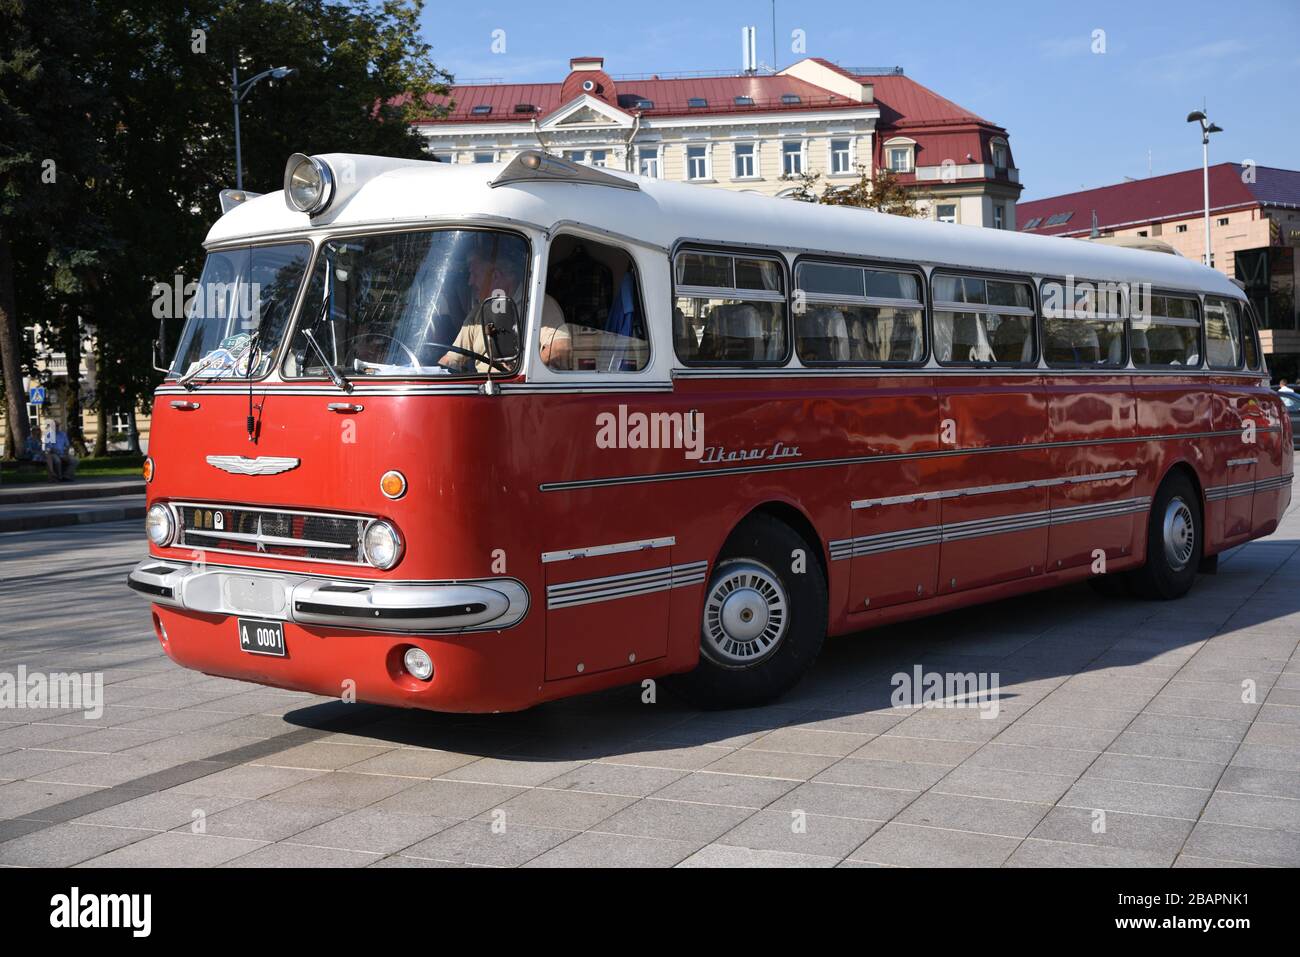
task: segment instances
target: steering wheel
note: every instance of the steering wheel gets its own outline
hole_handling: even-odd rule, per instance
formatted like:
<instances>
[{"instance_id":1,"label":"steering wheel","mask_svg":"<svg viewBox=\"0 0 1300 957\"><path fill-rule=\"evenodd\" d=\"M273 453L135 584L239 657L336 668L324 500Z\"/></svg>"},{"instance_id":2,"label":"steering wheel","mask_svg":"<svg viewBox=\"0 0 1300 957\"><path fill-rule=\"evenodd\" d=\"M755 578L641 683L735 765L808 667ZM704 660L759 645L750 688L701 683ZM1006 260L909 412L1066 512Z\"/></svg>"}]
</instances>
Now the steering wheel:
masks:
<instances>
[{"instance_id":1,"label":"steering wheel","mask_svg":"<svg viewBox=\"0 0 1300 957\"><path fill-rule=\"evenodd\" d=\"M364 333L346 340L344 344L346 353L352 352L352 345L360 340L367 339L385 339L397 345L410 359L409 365L417 368L420 364L418 357L404 342L390 335L379 333ZM368 360L360 360L365 362Z\"/></svg>"},{"instance_id":2,"label":"steering wheel","mask_svg":"<svg viewBox=\"0 0 1300 957\"><path fill-rule=\"evenodd\" d=\"M427 341L424 347L431 347L449 351L486 364L497 371L508 374L512 369L505 362L474 351L453 345L436 341Z\"/></svg>"}]
</instances>

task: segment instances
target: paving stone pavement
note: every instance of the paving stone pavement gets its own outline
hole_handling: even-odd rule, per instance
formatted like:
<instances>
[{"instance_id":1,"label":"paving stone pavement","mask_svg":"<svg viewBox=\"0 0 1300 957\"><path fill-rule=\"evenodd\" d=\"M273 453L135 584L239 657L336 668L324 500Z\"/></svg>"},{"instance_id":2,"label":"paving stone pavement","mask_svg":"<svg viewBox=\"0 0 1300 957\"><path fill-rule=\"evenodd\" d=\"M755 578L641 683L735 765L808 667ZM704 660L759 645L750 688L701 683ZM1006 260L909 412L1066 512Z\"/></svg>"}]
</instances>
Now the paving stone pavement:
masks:
<instances>
[{"instance_id":1,"label":"paving stone pavement","mask_svg":"<svg viewBox=\"0 0 1300 957\"><path fill-rule=\"evenodd\" d=\"M98 718L73 711L0 709L0 866L1101 866L1300 866L1300 512L1294 506L1276 534L1235 550L1183 600L1168 604L1101 598L1085 585L1057 590L833 640L806 681L777 705L736 712L697 713L665 694L649 705L635 686L498 716L439 715L344 703L186 672L165 659L151 633L146 605L123 586L126 570L144 550L137 522L0 534L0 670L102 672L106 704ZM997 716L977 708L918 710L891 707L892 675L922 670L998 674Z\"/></svg>"}]
</instances>

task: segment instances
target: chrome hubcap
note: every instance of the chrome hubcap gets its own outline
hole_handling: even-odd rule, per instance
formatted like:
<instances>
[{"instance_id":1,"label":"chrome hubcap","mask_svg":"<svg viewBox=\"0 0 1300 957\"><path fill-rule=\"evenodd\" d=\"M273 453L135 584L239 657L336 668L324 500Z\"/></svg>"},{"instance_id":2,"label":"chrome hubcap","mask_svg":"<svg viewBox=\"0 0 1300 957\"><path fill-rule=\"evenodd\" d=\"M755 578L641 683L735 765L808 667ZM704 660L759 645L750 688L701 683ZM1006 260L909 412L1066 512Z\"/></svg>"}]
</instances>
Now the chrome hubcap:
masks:
<instances>
[{"instance_id":1,"label":"chrome hubcap","mask_svg":"<svg viewBox=\"0 0 1300 957\"><path fill-rule=\"evenodd\" d=\"M1167 562L1176 571L1185 567L1192 558L1196 539L1194 514L1183 498L1175 497L1169 502L1162 522L1162 537Z\"/></svg>"},{"instance_id":2,"label":"chrome hubcap","mask_svg":"<svg viewBox=\"0 0 1300 957\"><path fill-rule=\"evenodd\" d=\"M716 572L704 605L702 650L712 660L726 667L747 667L767 658L775 651L786 633L788 622L788 599L780 579L766 566L750 560L725 563Z\"/></svg>"}]
</instances>

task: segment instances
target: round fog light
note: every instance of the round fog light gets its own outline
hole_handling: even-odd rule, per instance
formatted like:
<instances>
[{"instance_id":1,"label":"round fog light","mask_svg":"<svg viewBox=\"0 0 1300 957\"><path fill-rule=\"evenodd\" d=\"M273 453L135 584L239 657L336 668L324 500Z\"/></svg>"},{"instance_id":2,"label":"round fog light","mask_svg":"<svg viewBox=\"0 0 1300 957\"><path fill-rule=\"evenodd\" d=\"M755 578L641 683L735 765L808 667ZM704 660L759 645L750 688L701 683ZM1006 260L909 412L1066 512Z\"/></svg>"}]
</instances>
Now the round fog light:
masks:
<instances>
[{"instance_id":1,"label":"round fog light","mask_svg":"<svg viewBox=\"0 0 1300 957\"><path fill-rule=\"evenodd\" d=\"M420 648L411 647L404 654L403 662L406 669L411 675L420 680L427 681L432 677L434 670L434 665L429 655Z\"/></svg>"}]
</instances>

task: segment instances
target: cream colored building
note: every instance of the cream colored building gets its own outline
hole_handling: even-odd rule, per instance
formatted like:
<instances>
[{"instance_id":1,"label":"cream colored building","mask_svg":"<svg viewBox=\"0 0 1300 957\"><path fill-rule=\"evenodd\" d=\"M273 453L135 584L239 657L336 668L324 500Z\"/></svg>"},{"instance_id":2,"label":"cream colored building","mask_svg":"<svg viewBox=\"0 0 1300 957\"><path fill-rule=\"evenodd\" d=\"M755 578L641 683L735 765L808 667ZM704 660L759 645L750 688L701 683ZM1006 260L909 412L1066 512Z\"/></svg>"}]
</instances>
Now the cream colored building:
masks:
<instances>
[{"instance_id":1,"label":"cream colored building","mask_svg":"<svg viewBox=\"0 0 1300 957\"><path fill-rule=\"evenodd\" d=\"M557 83L461 85L452 89L446 118L419 124L436 159L456 163L507 161L521 150L542 148L581 162L714 187L781 197L793 194L801 173L821 173L824 186L856 182L862 171L891 167L931 218L973 225L1015 228L1015 201L1021 189L1005 132L903 75L901 69L844 68L818 58L806 58L777 73L738 73L610 77L601 57L576 57L566 78Z\"/></svg>"}]
</instances>

